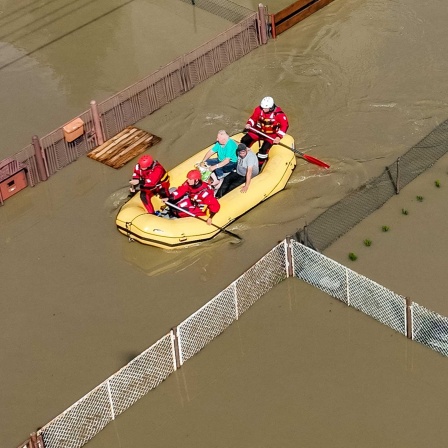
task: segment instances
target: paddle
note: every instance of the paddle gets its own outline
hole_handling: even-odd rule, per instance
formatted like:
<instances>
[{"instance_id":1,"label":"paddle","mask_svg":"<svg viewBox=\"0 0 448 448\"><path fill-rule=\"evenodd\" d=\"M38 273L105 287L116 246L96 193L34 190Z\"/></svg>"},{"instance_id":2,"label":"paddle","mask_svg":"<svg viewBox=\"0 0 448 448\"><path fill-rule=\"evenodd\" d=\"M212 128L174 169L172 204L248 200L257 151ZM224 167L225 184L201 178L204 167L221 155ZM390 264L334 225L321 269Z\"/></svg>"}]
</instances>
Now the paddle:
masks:
<instances>
[{"instance_id":1,"label":"paddle","mask_svg":"<svg viewBox=\"0 0 448 448\"><path fill-rule=\"evenodd\" d=\"M316 158L303 153L295 148L291 146L291 147L280 142L278 144L293 151L307 161L316 165L326 168L330 168L330 165ZM249 126L249 130L258 134L273 141L275 139L266 134L254 128L250 127Z\"/></svg>"},{"instance_id":2,"label":"paddle","mask_svg":"<svg viewBox=\"0 0 448 448\"><path fill-rule=\"evenodd\" d=\"M165 204L173 208L183 212L189 215L190 216L195 218L205 223L206 223L206 220L205 220L200 217L195 215L189 211L174 204L167 201L166 200ZM239 236L232 232L214 224L215 223L211 223L211 225L220 230L226 233L239 240L239 241L243 241L243 239Z\"/></svg>"}]
</instances>

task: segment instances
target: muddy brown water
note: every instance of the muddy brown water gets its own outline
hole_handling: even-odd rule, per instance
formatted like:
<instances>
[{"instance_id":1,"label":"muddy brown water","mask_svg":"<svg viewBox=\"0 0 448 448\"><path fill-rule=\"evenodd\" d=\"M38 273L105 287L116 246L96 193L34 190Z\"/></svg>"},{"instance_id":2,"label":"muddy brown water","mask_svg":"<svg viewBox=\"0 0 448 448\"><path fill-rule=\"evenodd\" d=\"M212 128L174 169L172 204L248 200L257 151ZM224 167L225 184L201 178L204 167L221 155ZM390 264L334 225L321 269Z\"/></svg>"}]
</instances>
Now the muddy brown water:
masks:
<instances>
[{"instance_id":1,"label":"muddy brown water","mask_svg":"<svg viewBox=\"0 0 448 448\"><path fill-rule=\"evenodd\" d=\"M447 10L442 1L336 1L138 124L163 139L152 152L168 169L214 140L218 129L238 132L260 97L269 93L288 114L297 146L332 165L328 172L300 161L286 189L238 220L228 229L244 237L243 245L233 245L225 235L193 248L165 251L129 242L115 230L113 209L130 175L131 165L117 171L84 157L48 180L11 198L0 211L1 239L0 446L14 446L79 399L219 292L287 235L297 230L345 195L374 176L448 117L446 90ZM182 445L191 446L423 446L444 446L443 406L446 359L294 279L286 281L260 300L243 318L156 389L113 422L88 444L92 446ZM0 75L2 158L29 143L29 136L48 132L87 108L91 99L101 100L224 30L229 23L202 10L191 11L183 2L91 2L88 6L60 1L39 3L49 8L58 5L74 25L71 33L59 38L69 25L49 12L43 27L33 32L28 24L31 2L0 1L2 39ZM430 176L427 183L395 199L395 208L409 207L408 224L381 216L338 241L325 253L346 264L349 250L359 254L355 270L445 315L443 271L447 233L434 215L436 209L444 220L443 189L434 190ZM430 223L437 230L438 244L399 245L400 237L412 241L415 229ZM393 231L385 235L372 233L387 219ZM434 273L430 283L409 273L423 270ZM446 161L441 161L433 177L446 175ZM370 236L374 243L369 253L359 241ZM422 191L426 201L414 205L412 197ZM271 2L271 12L287 5ZM257 4L240 2L253 10ZM99 17L89 25L87 18Z\"/></svg>"}]
</instances>

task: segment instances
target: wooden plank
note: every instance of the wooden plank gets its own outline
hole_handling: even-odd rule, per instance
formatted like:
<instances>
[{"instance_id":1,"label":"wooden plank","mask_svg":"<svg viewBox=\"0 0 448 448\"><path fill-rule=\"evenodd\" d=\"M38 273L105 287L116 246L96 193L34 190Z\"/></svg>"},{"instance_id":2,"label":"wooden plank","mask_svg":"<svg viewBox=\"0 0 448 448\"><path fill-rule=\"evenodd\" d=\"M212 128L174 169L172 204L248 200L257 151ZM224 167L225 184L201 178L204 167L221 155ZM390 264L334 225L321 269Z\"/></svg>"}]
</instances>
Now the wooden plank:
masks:
<instances>
[{"instance_id":1,"label":"wooden plank","mask_svg":"<svg viewBox=\"0 0 448 448\"><path fill-rule=\"evenodd\" d=\"M126 157L132 150L138 146L147 146L148 141L148 137L145 135L137 137L131 145L127 145L120 151L119 152L115 151L113 155L107 160L111 163L114 163L118 157Z\"/></svg>"},{"instance_id":2,"label":"wooden plank","mask_svg":"<svg viewBox=\"0 0 448 448\"><path fill-rule=\"evenodd\" d=\"M127 128L121 132L92 151L88 154L94 154L98 158L109 151L114 147L124 140L130 137L134 133L139 130L136 128L131 129Z\"/></svg>"},{"instance_id":3,"label":"wooden plank","mask_svg":"<svg viewBox=\"0 0 448 448\"><path fill-rule=\"evenodd\" d=\"M152 142L153 136L149 137L146 135L143 136L138 139L136 139L132 145L126 147L124 150L114 154L113 156L109 158L110 163L111 162L115 162L120 158L127 158L129 152L132 151L138 146L143 144L144 146L148 147L152 146Z\"/></svg>"},{"instance_id":4,"label":"wooden plank","mask_svg":"<svg viewBox=\"0 0 448 448\"><path fill-rule=\"evenodd\" d=\"M128 149L135 141L139 141L143 140L147 138L147 134L138 132L139 133L135 133L131 136L126 137L126 139L122 139L113 146L109 147L108 151L105 154L103 150L101 154L98 158L100 160L103 158L109 160L111 160L115 155L124 154Z\"/></svg>"},{"instance_id":5,"label":"wooden plank","mask_svg":"<svg viewBox=\"0 0 448 448\"><path fill-rule=\"evenodd\" d=\"M281 21L285 19L287 17L293 14L297 11L309 4L314 2L317 0L298 0L292 4L277 13L274 14L274 20L276 24Z\"/></svg>"},{"instance_id":6,"label":"wooden plank","mask_svg":"<svg viewBox=\"0 0 448 448\"><path fill-rule=\"evenodd\" d=\"M125 129L103 144L99 146L87 154L89 158L105 164L116 169L120 168L138 155L142 153L150 147L162 140L159 137L137 128L130 126Z\"/></svg>"},{"instance_id":7,"label":"wooden plank","mask_svg":"<svg viewBox=\"0 0 448 448\"><path fill-rule=\"evenodd\" d=\"M277 23L275 28L276 30L276 34L278 35L290 28L294 25L298 23L319 10L333 1L334 0L319 0L318 2L314 3L299 13L293 16L289 19L281 23L277 27Z\"/></svg>"}]
</instances>

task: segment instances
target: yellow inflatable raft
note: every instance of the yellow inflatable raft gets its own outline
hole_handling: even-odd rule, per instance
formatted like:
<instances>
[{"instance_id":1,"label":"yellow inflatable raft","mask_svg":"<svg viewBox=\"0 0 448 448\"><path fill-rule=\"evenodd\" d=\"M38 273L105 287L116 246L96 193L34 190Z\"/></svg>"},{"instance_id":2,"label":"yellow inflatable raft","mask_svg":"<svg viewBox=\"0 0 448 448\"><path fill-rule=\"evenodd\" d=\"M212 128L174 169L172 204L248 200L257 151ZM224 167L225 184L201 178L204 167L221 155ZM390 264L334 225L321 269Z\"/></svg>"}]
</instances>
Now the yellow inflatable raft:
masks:
<instances>
[{"instance_id":1,"label":"yellow inflatable raft","mask_svg":"<svg viewBox=\"0 0 448 448\"><path fill-rule=\"evenodd\" d=\"M218 227L223 228L260 203L283 189L289 179L296 164L296 158L293 151L279 145L274 145L270 151L268 161L259 175L252 179L248 192L242 194L239 187L219 199L221 207L219 212L213 218L213 222L217 227L209 225L197 218L189 217L178 219L170 219L148 214L141 201L139 194L134 195L127 203L122 206L116 218L116 224L119 231L130 238L144 244L169 249L211 239L221 231ZM187 172L195 168L195 164L201 161L212 144L178 166L169 171L171 187L178 187L185 181ZM295 142L289 134L282 139L282 144L293 147ZM153 205L157 211L164 203L157 197L153 197ZM244 134L241 133L231 137L238 143Z\"/></svg>"}]
</instances>

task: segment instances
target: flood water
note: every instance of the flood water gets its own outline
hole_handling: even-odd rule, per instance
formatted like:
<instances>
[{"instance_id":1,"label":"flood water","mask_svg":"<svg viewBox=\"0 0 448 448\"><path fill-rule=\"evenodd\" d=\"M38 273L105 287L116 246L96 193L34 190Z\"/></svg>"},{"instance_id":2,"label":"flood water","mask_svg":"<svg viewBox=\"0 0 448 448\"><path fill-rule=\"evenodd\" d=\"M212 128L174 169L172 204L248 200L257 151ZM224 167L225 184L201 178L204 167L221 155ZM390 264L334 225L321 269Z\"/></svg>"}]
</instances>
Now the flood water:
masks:
<instances>
[{"instance_id":1,"label":"flood water","mask_svg":"<svg viewBox=\"0 0 448 448\"><path fill-rule=\"evenodd\" d=\"M131 164L117 171L84 157L48 180L11 198L0 211L1 339L0 446L13 447L83 396L231 283L277 243L382 170L448 117L446 48L448 11L443 2L336 0L327 7L136 125L163 138L151 153L169 169L213 141L219 128L238 133L261 96L272 95L288 115L297 146L332 165L328 172L301 160L285 190L232 224L229 229L244 238L243 245L232 245L226 235L192 248L166 251L129 242L114 227L114 199L122 193L132 170ZM446 359L295 280L288 280L270 292L222 335L156 389L103 430L88 446L182 445L189 446L423 446L430 435L431 446L444 446L443 412ZM101 100L204 42L230 25L223 19L179 1L65 2L61 0L34 3L0 0L0 69L1 157L6 157L28 144L33 134L44 135L88 108L90 99ZM401 293L396 271L383 270L381 281ZM287 3L275 1L268 5L271 13L283 8ZM240 2L244 6L255 9L255 2ZM38 22L37 12L50 8Z\"/></svg>"}]
</instances>

